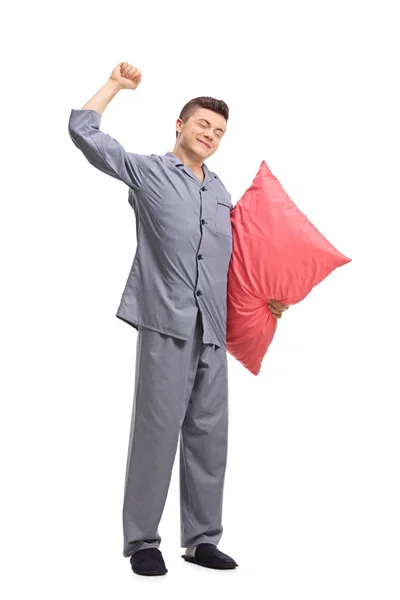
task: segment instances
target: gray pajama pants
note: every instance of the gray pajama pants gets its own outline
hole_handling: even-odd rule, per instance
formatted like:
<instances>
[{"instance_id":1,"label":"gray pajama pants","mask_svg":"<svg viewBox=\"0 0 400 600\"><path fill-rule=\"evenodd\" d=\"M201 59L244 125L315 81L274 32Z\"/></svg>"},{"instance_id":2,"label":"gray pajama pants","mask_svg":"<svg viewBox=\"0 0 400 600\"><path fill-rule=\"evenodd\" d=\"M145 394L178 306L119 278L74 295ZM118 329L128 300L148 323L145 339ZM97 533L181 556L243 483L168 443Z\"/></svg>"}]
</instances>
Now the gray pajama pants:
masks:
<instances>
[{"instance_id":1,"label":"gray pajama pants","mask_svg":"<svg viewBox=\"0 0 400 600\"><path fill-rule=\"evenodd\" d=\"M212 344L203 344L201 314L199 310L190 339L186 341L139 326L137 339L134 395L126 471L123 508L123 531L124 537L123 554L126 558L145 547L159 547L161 539L158 529L167 497L178 441L180 446L180 485L181 547L185 548L204 542L218 544L223 532L222 519L223 493L227 456L228 434L228 379L226 350Z\"/></svg>"}]
</instances>

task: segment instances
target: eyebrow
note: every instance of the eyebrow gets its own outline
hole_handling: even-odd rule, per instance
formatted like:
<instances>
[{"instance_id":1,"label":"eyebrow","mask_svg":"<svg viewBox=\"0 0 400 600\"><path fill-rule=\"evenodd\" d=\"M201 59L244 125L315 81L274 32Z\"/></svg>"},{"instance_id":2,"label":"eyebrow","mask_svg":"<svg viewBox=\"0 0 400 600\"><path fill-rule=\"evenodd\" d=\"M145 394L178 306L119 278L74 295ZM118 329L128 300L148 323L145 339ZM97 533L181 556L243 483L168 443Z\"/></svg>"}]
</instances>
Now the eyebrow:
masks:
<instances>
[{"instance_id":1,"label":"eyebrow","mask_svg":"<svg viewBox=\"0 0 400 600\"><path fill-rule=\"evenodd\" d=\"M200 118L197 120L202 120L206 122L209 126L210 125L212 124L207 120L204 118ZM223 132L221 133L225 133L225 132L222 128L216 128L221 131Z\"/></svg>"}]
</instances>

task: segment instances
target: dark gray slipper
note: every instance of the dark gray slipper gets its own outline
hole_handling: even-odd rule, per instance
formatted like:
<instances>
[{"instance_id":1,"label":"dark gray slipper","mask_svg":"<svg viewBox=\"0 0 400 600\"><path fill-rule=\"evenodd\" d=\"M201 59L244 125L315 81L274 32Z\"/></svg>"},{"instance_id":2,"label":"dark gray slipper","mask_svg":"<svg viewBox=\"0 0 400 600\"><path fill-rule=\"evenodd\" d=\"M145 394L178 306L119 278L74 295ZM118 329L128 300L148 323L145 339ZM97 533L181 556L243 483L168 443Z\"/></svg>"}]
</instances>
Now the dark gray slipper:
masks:
<instances>
[{"instance_id":1,"label":"dark gray slipper","mask_svg":"<svg viewBox=\"0 0 400 600\"><path fill-rule=\"evenodd\" d=\"M212 543L201 543L196 548L194 557L185 554L181 557L188 562L191 562L198 565L210 568L219 569L233 569L239 566L234 560L233 558L222 552Z\"/></svg>"},{"instance_id":2,"label":"dark gray slipper","mask_svg":"<svg viewBox=\"0 0 400 600\"><path fill-rule=\"evenodd\" d=\"M143 575L163 575L168 572L161 552L158 548L144 548L136 552L131 556L130 561L133 570L136 574Z\"/></svg>"}]
</instances>

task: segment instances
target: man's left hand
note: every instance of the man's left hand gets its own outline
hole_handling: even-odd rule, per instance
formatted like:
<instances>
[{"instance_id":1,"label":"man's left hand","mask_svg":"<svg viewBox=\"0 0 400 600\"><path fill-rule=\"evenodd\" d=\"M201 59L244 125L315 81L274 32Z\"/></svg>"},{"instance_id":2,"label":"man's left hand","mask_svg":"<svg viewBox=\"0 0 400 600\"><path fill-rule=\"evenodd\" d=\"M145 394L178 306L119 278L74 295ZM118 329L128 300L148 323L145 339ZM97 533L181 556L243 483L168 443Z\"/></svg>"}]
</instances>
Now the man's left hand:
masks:
<instances>
[{"instance_id":1,"label":"man's left hand","mask_svg":"<svg viewBox=\"0 0 400 600\"><path fill-rule=\"evenodd\" d=\"M286 305L275 299L271 299L273 300L267 300L267 305L271 312L273 317L277 319L281 317L283 312L288 309L290 305Z\"/></svg>"}]
</instances>

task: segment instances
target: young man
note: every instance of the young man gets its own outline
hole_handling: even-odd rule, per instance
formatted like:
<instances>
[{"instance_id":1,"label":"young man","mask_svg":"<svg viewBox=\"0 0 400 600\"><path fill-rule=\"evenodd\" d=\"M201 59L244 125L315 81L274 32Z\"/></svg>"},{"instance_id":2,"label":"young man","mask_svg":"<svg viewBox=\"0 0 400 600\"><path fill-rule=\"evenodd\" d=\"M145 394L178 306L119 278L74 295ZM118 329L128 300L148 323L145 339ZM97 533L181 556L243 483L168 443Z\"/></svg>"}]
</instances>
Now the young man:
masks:
<instances>
[{"instance_id":1,"label":"young man","mask_svg":"<svg viewBox=\"0 0 400 600\"><path fill-rule=\"evenodd\" d=\"M116 66L106 84L80 109L72 109L69 122L69 133L73 141L93 166L129 186L128 200L136 216L137 249L116 316L137 329L135 385L125 482L123 510L124 556L129 557L134 573L146 575L161 575L167 572L161 551L158 527L165 505L177 446L180 441L180 482L181 546L186 549L183 559L199 565L219 569L234 569L238 564L216 547L223 533L222 519L223 490L227 457L228 425L228 384L226 342L226 292L228 268L232 251L232 233L230 220L231 196L216 173L209 170L204 161L215 153L226 132L229 110L225 102L208 97L195 98L184 106L176 123L176 141L173 151L160 156L129 153L113 137L99 130L101 116L111 100L122 89L136 90L141 80L141 71L124 61ZM277 319L286 307L272 300L269 308Z\"/></svg>"}]
</instances>

